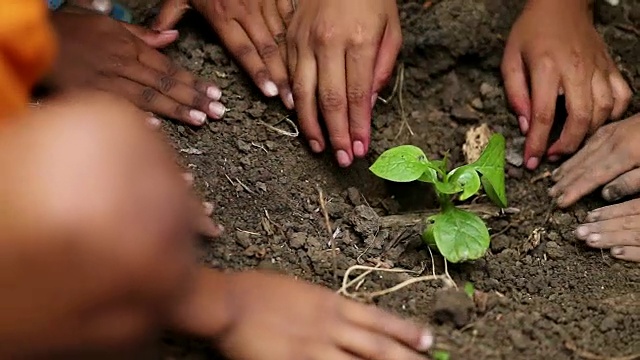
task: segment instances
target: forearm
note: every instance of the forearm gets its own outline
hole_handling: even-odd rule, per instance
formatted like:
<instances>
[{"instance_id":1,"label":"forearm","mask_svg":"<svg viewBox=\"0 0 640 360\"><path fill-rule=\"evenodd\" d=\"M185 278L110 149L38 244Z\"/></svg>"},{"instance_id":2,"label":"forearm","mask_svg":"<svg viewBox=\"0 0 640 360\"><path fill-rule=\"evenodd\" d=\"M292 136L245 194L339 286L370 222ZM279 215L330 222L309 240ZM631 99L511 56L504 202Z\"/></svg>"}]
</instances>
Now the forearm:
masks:
<instances>
[{"instance_id":1,"label":"forearm","mask_svg":"<svg viewBox=\"0 0 640 360\"><path fill-rule=\"evenodd\" d=\"M525 6L525 10L532 7L540 6L544 6L548 8L548 11L560 10L565 11L573 11L582 12L588 16L593 16L593 10L594 0L528 0Z\"/></svg>"},{"instance_id":2,"label":"forearm","mask_svg":"<svg viewBox=\"0 0 640 360\"><path fill-rule=\"evenodd\" d=\"M192 286L180 303L176 305L175 310L172 315L170 325L171 329L192 335L212 339L216 337L229 327L234 317L234 312L230 285L233 275L202 267L198 272Z\"/></svg>"}]
</instances>

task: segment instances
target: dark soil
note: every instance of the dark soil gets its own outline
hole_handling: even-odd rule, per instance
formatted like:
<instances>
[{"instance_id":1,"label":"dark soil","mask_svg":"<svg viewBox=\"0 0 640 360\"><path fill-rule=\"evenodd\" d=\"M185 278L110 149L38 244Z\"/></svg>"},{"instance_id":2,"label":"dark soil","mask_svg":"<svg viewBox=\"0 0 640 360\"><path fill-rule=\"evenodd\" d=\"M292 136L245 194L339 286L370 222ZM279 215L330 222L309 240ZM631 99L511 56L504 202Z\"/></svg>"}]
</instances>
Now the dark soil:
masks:
<instances>
[{"instance_id":1,"label":"dark soil","mask_svg":"<svg viewBox=\"0 0 640 360\"><path fill-rule=\"evenodd\" d=\"M339 169L330 156L312 156L302 140L278 134L262 123L276 124L288 114L277 100L265 100L219 46L214 38L204 33L196 16L183 22L181 43L168 51L182 65L200 75L215 80L223 87L226 106L230 109L224 121L211 123L200 131L168 123L165 127L177 149L199 149L200 155L183 154L184 163L195 173L199 192L206 199L216 203L215 217L227 228L225 237L205 244L201 260L210 267L233 269L269 268L337 289L328 235L319 204L318 188L324 192L333 230L340 229L335 241L340 251L336 258L339 274L358 262L370 265L382 262L407 269L431 269L432 259L413 227L381 227L381 217L435 208L429 187L385 184L366 169L377 155L391 146L408 143L422 147L431 157L440 157L448 151L455 165L464 161L461 150L466 129L483 121L509 138L509 146L520 149L517 122L506 106L498 70L504 41L523 1L509 0L450 0L433 2L433 6L423 8L423 1L400 1L405 43L400 61L405 65L404 101L408 122L416 135L401 130L400 112L397 97L388 105L377 103L373 124L373 143L370 157L347 170ZM533 174L511 165L508 169L507 187L510 204L520 212L488 219L494 238L485 259L461 265L449 265L449 273L460 286L470 280L479 292L475 304L449 292L438 291L441 283L418 283L378 299L379 306L424 323L432 323L437 333L437 347L449 351L454 359L555 359L604 358L640 353L640 266L614 260L605 252L590 250L574 239L572 231L588 210L603 204L596 195L565 212L551 210L547 190L551 180L538 176L554 168L547 164ZM633 88L640 89L640 47L637 43L640 8L635 1L624 1L622 6L597 5L597 17L600 28ZM165 346L165 358L212 359L200 346L181 343ZM373 276L360 290L374 290L394 285L407 276ZM443 260L436 254L435 271L443 272ZM636 96L630 111L640 111L640 102ZM290 132L286 122L275 125ZM152 11L142 10L144 17L152 16Z\"/></svg>"}]
</instances>

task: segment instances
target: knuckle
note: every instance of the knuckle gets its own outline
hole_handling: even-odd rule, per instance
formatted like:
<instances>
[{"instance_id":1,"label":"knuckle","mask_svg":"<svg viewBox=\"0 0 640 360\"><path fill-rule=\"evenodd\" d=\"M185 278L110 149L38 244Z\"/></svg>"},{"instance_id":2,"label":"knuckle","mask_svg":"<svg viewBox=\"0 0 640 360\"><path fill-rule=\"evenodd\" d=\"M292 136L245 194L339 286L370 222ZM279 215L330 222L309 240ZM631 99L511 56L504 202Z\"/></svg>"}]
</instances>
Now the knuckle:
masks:
<instances>
[{"instance_id":1,"label":"knuckle","mask_svg":"<svg viewBox=\"0 0 640 360\"><path fill-rule=\"evenodd\" d=\"M265 68L263 67L254 72L253 77L254 78L256 82L260 84L269 79L270 72Z\"/></svg>"},{"instance_id":2,"label":"knuckle","mask_svg":"<svg viewBox=\"0 0 640 360\"><path fill-rule=\"evenodd\" d=\"M165 74L172 77L176 75L181 69L179 66L168 58L164 58L166 59L165 70Z\"/></svg>"},{"instance_id":3,"label":"knuckle","mask_svg":"<svg viewBox=\"0 0 640 360\"><path fill-rule=\"evenodd\" d=\"M552 111L548 108L543 108L545 109L538 109L534 110L533 117L533 121L545 126L549 126L553 123L554 119L554 115Z\"/></svg>"},{"instance_id":4,"label":"knuckle","mask_svg":"<svg viewBox=\"0 0 640 360\"><path fill-rule=\"evenodd\" d=\"M140 99L143 103L148 104L153 104L157 99L159 94L155 89L148 87L144 87L141 92L140 95Z\"/></svg>"},{"instance_id":5,"label":"knuckle","mask_svg":"<svg viewBox=\"0 0 640 360\"><path fill-rule=\"evenodd\" d=\"M197 93L193 98L191 105L194 108L206 110L210 102L210 99L204 95L200 93Z\"/></svg>"},{"instance_id":6,"label":"knuckle","mask_svg":"<svg viewBox=\"0 0 640 360\"><path fill-rule=\"evenodd\" d=\"M175 86L177 82L173 77L166 75L162 75L158 80L158 90L159 90L163 93L167 93L171 91Z\"/></svg>"},{"instance_id":7,"label":"knuckle","mask_svg":"<svg viewBox=\"0 0 640 360\"><path fill-rule=\"evenodd\" d=\"M334 89L328 88L330 89L320 89L319 94L319 98L321 107L326 110L332 112L344 110L346 107L346 99L339 92Z\"/></svg>"},{"instance_id":8,"label":"knuckle","mask_svg":"<svg viewBox=\"0 0 640 360\"><path fill-rule=\"evenodd\" d=\"M542 71L551 71L555 69L556 65L555 66L555 62L553 59L550 55L546 53L542 53L537 59L535 63L535 67L539 70Z\"/></svg>"},{"instance_id":9,"label":"knuckle","mask_svg":"<svg viewBox=\"0 0 640 360\"><path fill-rule=\"evenodd\" d=\"M321 26L317 28L314 32L314 41L323 46L328 46L335 43L336 39L336 31L332 26L326 25L325 26Z\"/></svg>"},{"instance_id":10,"label":"knuckle","mask_svg":"<svg viewBox=\"0 0 640 360\"><path fill-rule=\"evenodd\" d=\"M347 99L350 104L360 104L370 102L369 92L364 90L361 86L352 86L347 88Z\"/></svg>"},{"instance_id":11,"label":"knuckle","mask_svg":"<svg viewBox=\"0 0 640 360\"><path fill-rule=\"evenodd\" d=\"M176 104L173 109L173 117L177 119L183 119L188 118L190 108L182 104Z\"/></svg>"},{"instance_id":12,"label":"knuckle","mask_svg":"<svg viewBox=\"0 0 640 360\"><path fill-rule=\"evenodd\" d=\"M266 59L274 57L277 54L279 54L279 49L277 45L275 44L265 44L267 45L262 45L258 46L258 51L261 58Z\"/></svg>"},{"instance_id":13,"label":"knuckle","mask_svg":"<svg viewBox=\"0 0 640 360\"><path fill-rule=\"evenodd\" d=\"M252 44L243 44L231 50L232 55L237 58L240 59L246 58L248 56L254 53L254 48Z\"/></svg>"}]
</instances>

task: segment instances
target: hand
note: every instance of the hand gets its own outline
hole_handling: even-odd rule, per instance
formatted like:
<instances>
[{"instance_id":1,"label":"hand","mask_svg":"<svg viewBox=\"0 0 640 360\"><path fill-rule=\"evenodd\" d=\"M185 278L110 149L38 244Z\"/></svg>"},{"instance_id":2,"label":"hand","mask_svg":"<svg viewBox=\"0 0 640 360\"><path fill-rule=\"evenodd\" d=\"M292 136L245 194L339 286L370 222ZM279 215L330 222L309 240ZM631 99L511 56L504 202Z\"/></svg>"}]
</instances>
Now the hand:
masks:
<instances>
[{"instance_id":1,"label":"hand","mask_svg":"<svg viewBox=\"0 0 640 360\"><path fill-rule=\"evenodd\" d=\"M121 23L106 16L87 13L56 12L52 16L53 23L58 33L61 44L60 54L50 78L53 86L62 89L69 89L91 87L123 96L144 110L177 119L188 124L199 126L205 123L207 116L218 119L224 115L225 107L217 101L221 98L221 91L215 84L197 79L188 72L180 68L155 49L175 41L178 35L176 31L167 31L159 33L137 26Z\"/></svg>"},{"instance_id":2,"label":"hand","mask_svg":"<svg viewBox=\"0 0 640 360\"><path fill-rule=\"evenodd\" d=\"M273 97L279 95L286 107L293 110L294 104L285 63L286 56L284 19L290 18L293 11L291 0L247 0L243 1L233 0L166 0L155 22L154 29L162 31L171 29L180 18L191 3L195 9L207 19L231 54L249 74L255 83L267 97Z\"/></svg>"},{"instance_id":3,"label":"hand","mask_svg":"<svg viewBox=\"0 0 640 360\"><path fill-rule=\"evenodd\" d=\"M325 120L331 144L339 165L345 167L350 165L355 157L364 157L368 151L370 140L371 111L379 91L390 78L402 41L396 0L300 0L287 30L287 63L292 79L293 94L301 129L314 153L325 150L325 142L318 118L318 105Z\"/></svg>"},{"instance_id":4,"label":"hand","mask_svg":"<svg viewBox=\"0 0 640 360\"><path fill-rule=\"evenodd\" d=\"M144 113L120 98L85 93L51 101L18 120L5 123L0 130L0 168L4 177L0 187L0 212L12 215L0 217L0 242L4 249L0 256L0 287L13 289L0 299L0 357L5 358L38 358L76 350L112 350L124 345L128 346L158 330L165 315L189 287L196 264L193 242L202 220L202 209L180 176L171 149L158 134L143 126ZM211 235L219 235L221 229L210 223Z\"/></svg>"},{"instance_id":5,"label":"hand","mask_svg":"<svg viewBox=\"0 0 640 360\"><path fill-rule=\"evenodd\" d=\"M561 155L571 154L577 150L587 135L594 132L608 119L617 119L622 116L630 101L631 91L609 55L605 44L593 25L591 12L586 1L530 0L525 9L513 27L506 46L502 66L502 70L507 96L518 117L521 130L527 137L525 148L525 163L528 169L536 169L545 153L553 161ZM547 144L555 113L556 99L559 94L565 94L568 118L559 139L547 149Z\"/></svg>"},{"instance_id":6,"label":"hand","mask_svg":"<svg viewBox=\"0 0 640 360\"><path fill-rule=\"evenodd\" d=\"M235 359L275 360L291 359L366 360L425 360L420 353L429 349L435 340L430 332L410 322L401 319L375 307L361 304L345 299L325 288L278 275L254 272L246 272L228 275L228 293L217 292L216 296L225 296L228 304L232 304L230 315L231 321L217 339L216 344L227 357Z\"/></svg>"},{"instance_id":7,"label":"hand","mask_svg":"<svg viewBox=\"0 0 640 360\"><path fill-rule=\"evenodd\" d=\"M552 177L556 184L550 190L550 195L555 198L559 207L567 207L572 205L584 196L590 193L597 188L604 185L602 192L603 198L608 201L616 201L628 196L636 194L640 191L640 142L640 115L636 115L628 119L610 124L599 129L583 148L554 172Z\"/></svg>"}]
</instances>

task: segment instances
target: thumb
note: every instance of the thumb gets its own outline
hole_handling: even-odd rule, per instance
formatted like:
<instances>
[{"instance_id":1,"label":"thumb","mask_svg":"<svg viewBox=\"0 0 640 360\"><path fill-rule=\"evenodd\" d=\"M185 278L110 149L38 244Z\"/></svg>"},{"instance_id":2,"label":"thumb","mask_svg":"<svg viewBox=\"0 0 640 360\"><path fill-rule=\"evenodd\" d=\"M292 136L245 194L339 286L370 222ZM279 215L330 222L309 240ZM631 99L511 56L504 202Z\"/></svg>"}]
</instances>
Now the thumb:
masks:
<instances>
[{"instance_id":1,"label":"thumb","mask_svg":"<svg viewBox=\"0 0 640 360\"><path fill-rule=\"evenodd\" d=\"M526 135L531 124L531 103L527 79L525 71L525 66L520 52L517 48L507 45L502 61L501 68L505 90L508 101L518 118L519 125L522 133Z\"/></svg>"},{"instance_id":2,"label":"thumb","mask_svg":"<svg viewBox=\"0 0 640 360\"><path fill-rule=\"evenodd\" d=\"M186 11L190 8L189 4L189 0L165 0L162 5L159 13L154 21L153 29L156 30L162 31L170 29L173 29L176 24L182 17Z\"/></svg>"},{"instance_id":3,"label":"thumb","mask_svg":"<svg viewBox=\"0 0 640 360\"><path fill-rule=\"evenodd\" d=\"M179 34L177 30L173 30L157 31L136 25L129 24L123 23L123 26L128 29L131 33L137 37L149 46L155 48L160 48L165 47L177 40Z\"/></svg>"}]
</instances>

